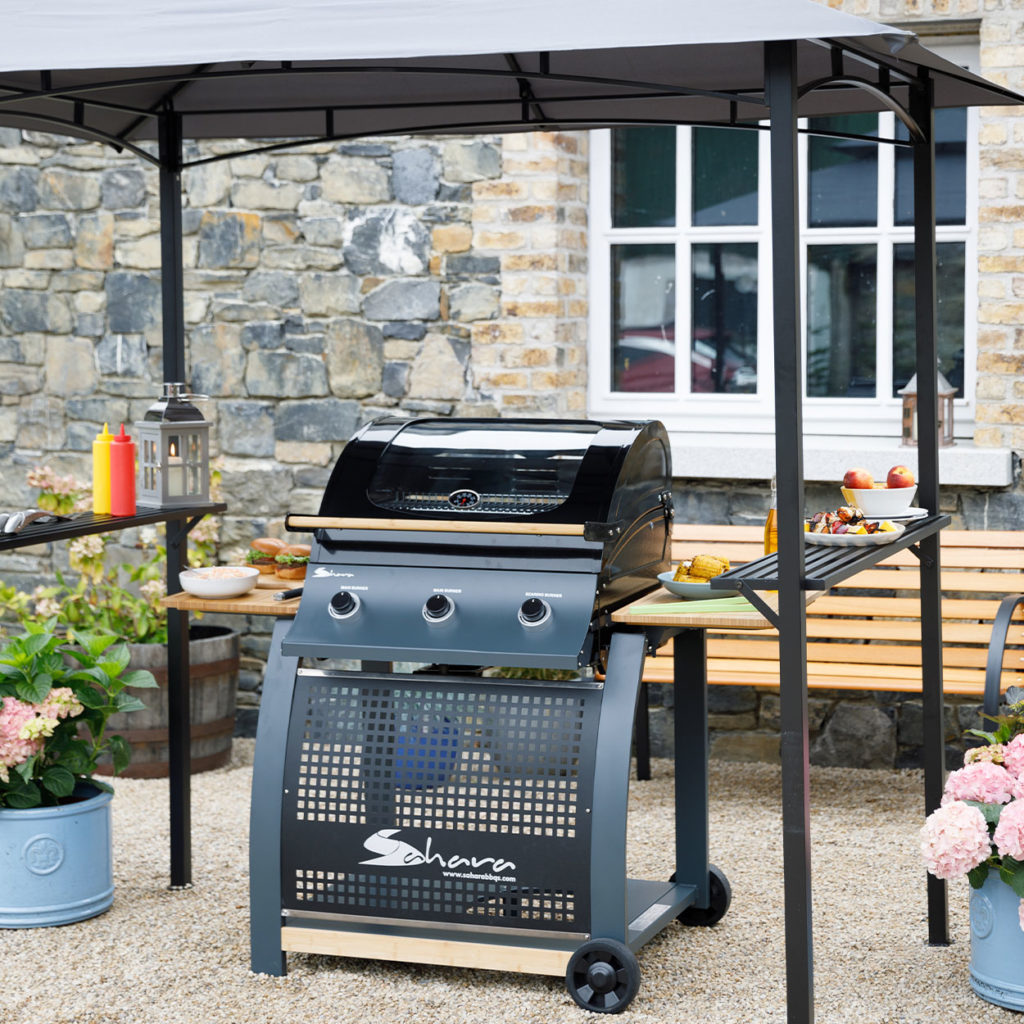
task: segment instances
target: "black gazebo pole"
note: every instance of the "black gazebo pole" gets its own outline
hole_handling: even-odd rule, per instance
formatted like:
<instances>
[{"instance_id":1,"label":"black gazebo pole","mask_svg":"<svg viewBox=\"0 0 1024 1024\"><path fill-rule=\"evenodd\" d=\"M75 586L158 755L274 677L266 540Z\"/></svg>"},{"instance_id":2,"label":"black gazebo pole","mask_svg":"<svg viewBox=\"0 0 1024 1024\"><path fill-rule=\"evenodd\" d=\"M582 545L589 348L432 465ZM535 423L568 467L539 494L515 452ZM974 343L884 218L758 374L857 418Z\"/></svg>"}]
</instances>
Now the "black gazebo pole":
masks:
<instances>
[{"instance_id":1,"label":"black gazebo pole","mask_svg":"<svg viewBox=\"0 0 1024 1024\"><path fill-rule=\"evenodd\" d=\"M937 374L934 103L932 78L923 73L912 93L910 111L923 136L913 144L916 369L918 385L918 482L920 503L933 515L939 512L938 415ZM934 532L920 541L921 655L923 704L923 763L925 778L925 813L929 813L940 805L944 780L944 736L940 560L940 532ZM927 874L928 931L930 944L948 944L948 907L946 882Z\"/></svg>"},{"instance_id":2,"label":"black gazebo pole","mask_svg":"<svg viewBox=\"0 0 1024 1024\"><path fill-rule=\"evenodd\" d=\"M168 109L159 114L159 184L160 206L163 367L164 382L185 382L183 259L182 255L181 178L183 155L180 116ZM170 887L179 888L191 886L190 725L190 688L188 630L188 613L168 609L168 739L170 826ZM184 566L187 528L173 521L167 524L167 593L180 591L179 575Z\"/></svg>"},{"instance_id":3,"label":"black gazebo pole","mask_svg":"<svg viewBox=\"0 0 1024 1024\"><path fill-rule=\"evenodd\" d=\"M776 463L778 490L778 629L785 642L780 644L780 687L787 1012L789 1024L812 1024L814 1016L810 866L809 762L804 575L801 336L797 135L796 42L786 41L765 43L765 82L770 108L772 247Z\"/></svg>"}]
</instances>

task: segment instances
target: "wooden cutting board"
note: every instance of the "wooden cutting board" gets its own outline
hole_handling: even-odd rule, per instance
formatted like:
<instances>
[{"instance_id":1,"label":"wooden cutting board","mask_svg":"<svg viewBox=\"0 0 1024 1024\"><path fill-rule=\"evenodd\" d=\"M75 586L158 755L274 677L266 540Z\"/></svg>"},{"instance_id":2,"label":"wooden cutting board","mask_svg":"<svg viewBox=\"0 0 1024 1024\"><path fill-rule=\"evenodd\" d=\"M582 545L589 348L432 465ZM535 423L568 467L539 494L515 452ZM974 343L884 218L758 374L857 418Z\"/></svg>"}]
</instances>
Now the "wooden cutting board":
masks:
<instances>
[{"instance_id":1,"label":"wooden cutting board","mask_svg":"<svg viewBox=\"0 0 1024 1024\"><path fill-rule=\"evenodd\" d=\"M261 589L278 590L290 589L294 587L301 587L305 580L286 580L279 577L275 574L262 574L257 578L256 587Z\"/></svg>"}]
</instances>

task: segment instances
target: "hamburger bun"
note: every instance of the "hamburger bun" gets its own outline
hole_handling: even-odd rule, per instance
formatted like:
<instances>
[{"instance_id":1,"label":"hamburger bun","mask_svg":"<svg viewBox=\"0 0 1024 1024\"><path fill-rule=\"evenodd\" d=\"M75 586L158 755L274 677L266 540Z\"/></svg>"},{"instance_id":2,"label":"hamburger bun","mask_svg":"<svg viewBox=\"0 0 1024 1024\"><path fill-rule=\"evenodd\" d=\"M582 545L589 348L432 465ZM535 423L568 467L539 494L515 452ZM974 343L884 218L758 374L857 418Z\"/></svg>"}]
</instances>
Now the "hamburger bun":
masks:
<instances>
[{"instance_id":1,"label":"hamburger bun","mask_svg":"<svg viewBox=\"0 0 1024 1024\"><path fill-rule=\"evenodd\" d=\"M273 574L276 569L275 557L282 549L286 547L285 542L276 538L264 537L252 540L246 556L246 564L258 569L261 574Z\"/></svg>"},{"instance_id":2,"label":"hamburger bun","mask_svg":"<svg viewBox=\"0 0 1024 1024\"><path fill-rule=\"evenodd\" d=\"M309 558L311 551L311 546L307 544L284 545L275 557L278 578L292 580L305 578Z\"/></svg>"}]
</instances>

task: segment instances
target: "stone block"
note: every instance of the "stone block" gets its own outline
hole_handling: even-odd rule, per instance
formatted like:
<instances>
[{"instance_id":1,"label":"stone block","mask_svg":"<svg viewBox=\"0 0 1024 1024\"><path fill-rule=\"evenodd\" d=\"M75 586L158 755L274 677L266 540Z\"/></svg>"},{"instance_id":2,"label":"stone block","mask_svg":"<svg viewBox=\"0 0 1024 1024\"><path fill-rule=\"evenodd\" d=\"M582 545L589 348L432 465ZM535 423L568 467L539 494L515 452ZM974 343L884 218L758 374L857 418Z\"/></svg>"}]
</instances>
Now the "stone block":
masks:
<instances>
[{"instance_id":1,"label":"stone block","mask_svg":"<svg viewBox=\"0 0 1024 1024\"><path fill-rule=\"evenodd\" d=\"M497 318L499 312L500 300L498 289L487 285L476 283L468 283L451 289L449 296L449 316L455 320L465 322Z\"/></svg>"},{"instance_id":2,"label":"stone block","mask_svg":"<svg viewBox=\"0 0 1024 1024\"><path fill-rule=\"evenodd\" d=\"M45 367L47 394L59 396L90 393L96 389L98 380L93 343L87 339L65 338L48 338L46 346Z\"/></svg>"},{"instance_id":3,"label":"stone block","mask_svg":"<svg viewBox=\"0 0 1024 1024\"><path fill-rule=\"evenodd\" d=\"M268 459L260 462L245 461L244 465L232 466L230 471L223 472L222 485L223 498L231 508L246 509L259 509L265 516L282 514L289 510L292 491L292 482L290 470Z\"/></svg>"},{"instance_id":4,"label":"stone block","mask_svg":"<svg viewBox=\"0 0 1024 1024\"><path fill-rule=\"evenodd\" d=\"M74 321L66 296L26 290L9 289L0 293L0 321L4 329L13 333L38 332L52 334L65 334L70 332Z\"/></svg>"},{"instance_id":5,"label":"stone block","mask_svg":"<svg viewBox=\"0 0 1024 1024\"><path fill-rule=\"evenodd\" d=\"M757 710L757 692L753 687L745 686L719 685L709 685L707 695L709 713L733 713L753 711Z\"/></svg>"},{"instance_id":6,"label":"stone block","mask_svg":"<svg viewBox=\"0 0 1024 1024\"><path fill-rule=\"evenodd\" d=\"M64 248L70 245L72 241L71 227L68 217L61 213L40 213L21 217L18 222L21 229L25 245L31 248Z\"/></svg>"},{"instance_id":7,"label":"stone block","mask_svg":"<svg viewBox=\"0 0 1024 1024\"><path fill-rule=\"evenodd\" d=\"M30 366L7 365L0 376L0 396L13 396L32 395L40 391L43 386L43 375L40 370Z\"/></svg>"},{"instance_id":8,"label":"stone block","mask_svg":"<svg viewBox=\"0 0 1024 1024\"><path fill-rule=\"evenodd\" d=\"M93 210L100 204L100 184L95 175L53 167L42 170L39 174L38 185L39 203L46 208L62 210Z\"/></svg>"},{"instance_id":9,"label":"stone block","mask_svg":"<svg viewBox=\"0 0 1024 1024\"><path fill-rule=\"evenodd\" d=\"M289 183L272 183L257 179L236 179L231 188L231 200L234 207L242 209L259 210L295 210L303 194L300 185Z\"/></svg>"},{"instance_id":10,"label":"stone block","mask_svg":"<svg viewBox=\"0 0 1024 1024\"><path fill-rule=\"evenodd\" d=\"M312 245L339 247L343 244L343 224L340 217L311 217L302 219L299 224L303 237Z\"/></svg>"},{"instance_id":11,"label":"stone block","mask_svg":"<svg viewBox=\"0 0 1024 1024\"><path fill-rule=\"evenodd\" d=\"M116 423L130 421L128 403L124 400L113 400L107 396L97 397L72 397L65 402L65 409L69 419L85 421L94 428L103 422Z\"/></svg>"},{"instance_id":12,"label":"stone block","mask_svg":"<svg viewBox=\"0 0 1024 1024\"><path fill-rule=\"evenodd\" d=\"M350 274L330 274L313 272L301 275L298 280L299 298L299 306L304 314L311 316L335 316L359 312L361 303L359 279Z\"/></svg>"},{"instance_id":13,"label":"stone block","mask_svg":"<svg viewBox=\"0 0 1024 1024\"><path fill-rule=\"evenodd\" d=\"M759 731L733 731L713 732L710 737L710 758L726 761L780 763L780 738L778 733Z\"/></svg>"},{"instance_id":14,"label":"stone block","mask_svg":"<svg viewBox=\"0 0 1024 1024\"><path fill-rule=\"evenodd\" d=\"M44 450L62 447L65 427L63 400L57 396L36 394L23 401L19 407L17 436L15 441L16 447L24 449Z\"/></svg>"},{"instance_id":15,"label":"stone block","mask_svg":"<svg viewBox=\"0 0 1024 1024\"><path fill-rule=\"evenodd\" d=\"M274 405L268 402L229 400L218 404L217 431L221 450L230 455L257 457L273 457L275 452L274 435Z\"/></svg>"},{"instance_id":16,"label":"stone block","mask_svg":"<svg viewBox=\"0 0 1024 1024\"><path fill-rule=\"evenodd\" d=\"M132 167L115 167L103 172L100 179L100 191L102 204L105 208L113 210L140 206L145 203L147 194L145 173L140 169Z\"/></svg>"},{"instance_id":17,"label":"stone block","mask_svg":"<svg viewBox=\"0 0 1024 1024\"><path fill-rule=\"evenodd\" d=\"M74 247L75 265L88 270L107 270L113 267L114 257L114 232L115 220L113 215L105 210L92 215L78 218Z\"/></svg>"},{"instance_id":18,"label":"stone block","mask_svg":"<svg viewBox=\"0 0 1024 1024\"><path fill-rule=\"evenodd\" d=\"M781 706L780 699L777 693L763 693L760 698L759 717L759 724L763 727L778 729L781 723ZM825 719L832 708L834 701L827 699L808 697L808 726L811 733L816 733L821 727Z\"/></svg>"},{"instance_id":19,"label":"stone block","mask_svg":"<svg viewBox=\"0 0 1024 1024\"><path fill-rule=\"evenodd\" d=\"M367 397L378 392L382 386L383 352L383 335L378 327L350 319L331 322L328 330L325 349L325 356L331 393L340 398L352 398Z\"/></svg>"},{"instance_id":20,"label":"stone block","mask_svg":"<svg viewBox=\"0 0 1024 1024\"><path fill-rule=\"evenodd\" d=\"M281 347L284 342L284 323L280 321L258 321L245 324L241 330L241 339L243 346L247 349L258 348L272 350Z\"/></svg>"},{"instance_id":21,"label":"stone block","mask_svg":"<svg viewBox=\"0 0 1024 1024\"><path fill-rule=\"evenodd\" d=\"M431 148L419 147L420 148L396 150L393 157L392 184L395 197L398 201L411 205L420 205L433 201L437 194L439 186L439 171L436 153Z\"/></svg>"},{"instance_id":22,"label":"stone block","mask_svg":"<svg viewBox=\"0 0 1024 1024\"><path fill-rule=\"evenodd\" d=\"M387 282L368 294L364 301L364 313L370 320L432 320L440 317L440 285L437 281L407 279Z\"/></svg>"},{"instance_id":23,"label":"stone block","mask_svg":"<svg viewBox=\"0 0 1024 1024\"><path fill-rule=\"evenodd\" d=\"M183 186L186 198L191 206L204 210L223 203L228 197L233 178L231 171L226 161L222 161L186 168L183 173Z\"/></svg>"},{"instance_id":24,"label":"stone block","mask_svg":"<svg viewBox=\"0 0 1024 1024\"><path fill-rule=\"evenodd\" d=\"M312 157L304 155L288 155L278 157L275 163L275 170L278 178L291 181L304 182L315 180L318 174L317 161Z\"/></svg>"},{"instance_id":25,"label":"stone block","mask_svg":"<svg viewBox=\"0 0 1024 1024\"><path fill-rule=\"evenodd\" d=\"M275 438L279 441L314 442L347 442L360 424L361 408L358 402L328 398L319 400L284 401L278 404L275 413Z\"/></svg>"},{"instance_id":26,"label":"stone block","mask_svg":"<svg viewBox=\"0 0 1024 1024\"><path fill-rule=\"evenodd\" d=\"M893 718L880 708L871 705L840 702L811 747L810 759L812 764L828 766L843 766L861 768L890 768L894 766L896 754L896 726Z\"/></svg>"},{"instance_id":27,"label":"stone block","mask_svg":"<svg viewBox=\"0 0 1024 1024\"><path fill-rule=\"evenodd\" d=\"M923 703L919 700L908 700L900 704L897 722L897 741L902 746L920 746L923 742ZM961 738L955 708L947 704L943 708L944 736L945 741L956 741Z\"/></svg>"},{"instance_id":28,"label":"stone block","mask_svg":"<svg viewBox=\"0 0 1024 1024\"><path fill-rule=\"evenodd\" d=\"M24 235L20 222L8 214L0 214L0 267L20 267L25 259L25 244Z\"/></svg>"},{"instance_id":29,"label":"stone block","mask_svg":"<svg viewBox=\"0 0 1024 1024\"><path fill-rule=\"evenodd\" d=\"M199 224L198 266L203 267L254 267L259 263L261 228L261 219L258 214L229 211L211 211L203 214Z\"/></svg>"},{"instance_id":30,"label":"stone block","mask_svg":"<svg viewBox=\"0 0 1024 1024\"><path fill-rule=\"evenodd\" d=\"M95 358L100 374L122 377L148 377L148 348L145 338L140 335L108 334L101 338L95 349Z\"/></svg>"},{"instance_id":31,"label":"stone block","mask_svg":"<svg viewBox=\"0 0 1024 1024\"><path fill-rule=\"evenodd\" d=\"M344 226L343 256L348 269L356 275L381 275L392 274L415 275L424 273L428 265L430 246L430 233L410 210L397 208L353 212Z\"/></svg>"},{"instance_id":32,"label":"stone block","mask_svg":"<svg viewBox=\"0 0 1024 1024\"><path fill-rule=\"evenodd\" d=\"M13 213L23 213L35 210L38 205L38 184L39 174L37 170L22 166L1 166L0 171L0 210Z\"/></svg>"},{"instance_id":33,"label":"stone block","mask_svg":"<svg viewBox=\"0 0 1024 1024\"><path fill-rule=\"evenodd\" d=\"M407 393L410 369L409 363L394 361L384 364L382 374L382 389L385 395L395 398L401 398Z\"/></svg>"},{"instance_id":34,"label":"stone block","mask_svg":"<svg viewBox=\"0 0 1024 1024\"><path fill-rule=\"evenodd\" d=\"M450 274L469 274L476 275L487 274L498 275L501 270L501 257L484 256L468 253L457 255L449 255L446 261L446 268Z\"/></svg>"},{"instance_id":35,"label":"stone block","mask_svg":"<svg viewBox=\"0 0 1024 1024\"><path fill-rule=\"evenodd\" d=\"M236 323L201 324L191 331L188 343L191 371L191 384L194 391L215 396L235 396L245 393L243 383L245 368L245 353L240 344L241 329Z\"/></svg>"},{"instance_id":36,"label":"stone block","mask_svg":"<svg viewBox=\"0 0 1024 1024\"><path fill-rule=\"evenodd\" d=\"M65 448L70 451L87 452L91 453L93 441L96 433L95 425L78 422L68 422L65 436Z\"/></svg>"},{"instance_id":37,"label":"stone block","mask_svg":"<svg viewBox=\"0 0 1024 1024\"><path fill-rule=\"evenodd\" d=\"M387 168L372 159L349 156L343 156L330 159L321 172L323 198L331 202L358 204L369 204L385 202L391 199L390 175Z\"/></svg>"},{"instance_id":38,"label":"stone block","mask_svg":"<svg viewBox=\"0 0 1024 1024\"><path fill-rule=\"evenodd\" d=\"M109 327L112 332L121 334L142 333L147 329L159 325L161 321L161 294L159 281L145 274L121 271L116 271L107 275L105 283Z\"/></svg>"},{"instance_id":39,"label":"stone block","mask_svg":"<svg viewBox=\"0 0 1024 1024\"><path fill-rule=\"evenodd\" d=\"M295 275L283 272L257 272L250 275L246 281L242 291L243 297L249 302L265 302L280 308L293 308L297 306L299 298L299 290Z\"/></svg>"},{"instance_id":40,"label":"stone block","mask_svg":"<svg viewBox=\"0 0 1024 1024\"><path fill-rule=\"evenodd\" d=\"M445 335L428 333L424 339L419 356L412 368L408 391L409 399L442 400L454 400L463 398L466 390L466 371Z\"/></svg>"},{"instance_id":41,"label":"stone block","mask_svg":"<svg viewBox=\"0 0 1024 1024\"><path fill-rule=\"evenodd\" d=\"M448 182L463 183L496 178L500 176L502 167L501 154L496 145L482 141L466 142L460 140L447 142L443 150L443 176Z\"/></svg>"},{"instance_id":42,"label":"stone block","mask_svg":"<svg viewBox=\"0 0 1024 1024\"><path fill-rule=\"evenodd\" d=\"M335 270L341 267L343 262L342 255L338 249L329 247L302 245L273 246L263 251L261 264L268 269L299 270Z\"/></svg>"},{"instance_id":43,"label":"stone block","mask_svg":"<svg viewBox=\"0 0 1024 1024\"><path fill-rule=\"evenodd\" d=\"M278 442L275 447L274 457L278 462L296 464L309 464L323 466L334 463L331 443L301 442Z\"/></svg>"},{"instance_id":44,"label":"stone block","mask_svg":"<svg viewBox=\"0 0 1024 1024\"><path fill-rule=\"evenodd\" d=\"M385 338L412 341L419 341L426 335L426 325L419 323L400 322L384 324L382 330Z\"/></svg>"},{"instance_id":45,"label":"stone block","mask_svg":"<svg viewBox=\"0 0 1024 1024\"><path fill-rule=\"evenodd\" d=\"M329 393L326 368L322 359L310 355L254 350L247 356L245 374L245 387L249 395L263 397L296 398L302 396L322 396Z\"/></svg>"},{"instance_id":46,"label":"stone block","mask_svg":"<svg viewBox=\"0 0 1024 1024\"><path fill-rule=\"evenodd\" d=\"M114 248L114 259L119 266L126 269L144 270L149 269L159 270L161 266L162 255L161 250L161 241L157 233L141 238L116 242Z\"/></svg>"}]
</instances>

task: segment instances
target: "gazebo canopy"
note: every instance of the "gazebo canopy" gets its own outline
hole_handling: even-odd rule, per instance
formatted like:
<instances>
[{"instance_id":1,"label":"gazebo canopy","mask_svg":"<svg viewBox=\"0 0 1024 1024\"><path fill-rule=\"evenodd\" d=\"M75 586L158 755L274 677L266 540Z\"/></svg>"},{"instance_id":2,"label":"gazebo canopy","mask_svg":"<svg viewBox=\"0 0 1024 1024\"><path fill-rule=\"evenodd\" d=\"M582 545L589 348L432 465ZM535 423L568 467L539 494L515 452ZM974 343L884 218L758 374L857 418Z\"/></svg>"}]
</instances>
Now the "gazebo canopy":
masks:
<instances>
[{"instance_id":1,"label":"gazebo canopy","mask_svg":"<svg viewBox=\"0 0 1024 1024\"><path fill-rule=\"evenodd\" d=\"M765 96L763 44L775 40L796 40L800 116L879 110L894 101L906 109L913 81L930 72L937 107L1017 102L1017 96L925 50L911 34L845 14L808 0L732 0L711 5L701 0L632 0L507 0L499 4L468 0L213 0L172 5L160 0L13 0L5 7L5 30L0 46L0 124L126 143L157 138L160 112L179 114L182 138L331 138L402 132L516 130L632 123L755 123L770 115Z\"/></svg>"}]
</instances>

